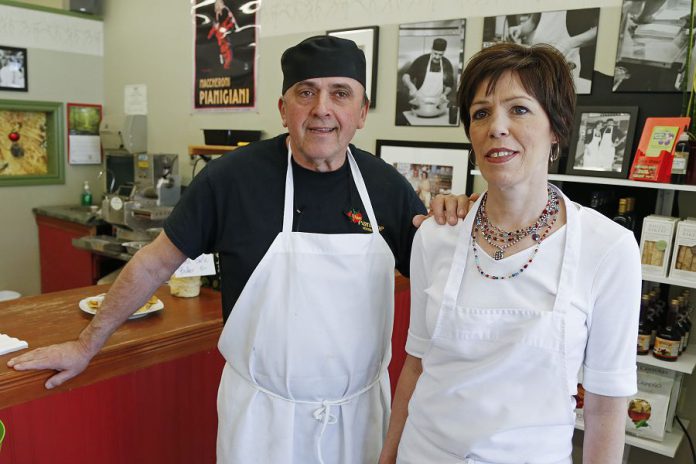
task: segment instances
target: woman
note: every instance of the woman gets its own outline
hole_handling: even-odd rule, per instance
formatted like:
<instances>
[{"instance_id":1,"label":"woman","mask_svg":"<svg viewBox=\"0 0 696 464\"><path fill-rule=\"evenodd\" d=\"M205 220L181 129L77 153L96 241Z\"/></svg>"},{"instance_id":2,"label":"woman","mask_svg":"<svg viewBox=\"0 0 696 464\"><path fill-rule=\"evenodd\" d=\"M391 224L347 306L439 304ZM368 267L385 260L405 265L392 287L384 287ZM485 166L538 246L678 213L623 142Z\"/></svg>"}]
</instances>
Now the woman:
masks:
<instances>
[{"instance_id":1,"label":"woman","mask_svg":"<svg viewBox=\"0 0 696 464\"><path fill-rule=\"evenodd\" d=\"M458 463L536 463L571 464L575 399L581 366L586 393L584 409L585 431L583 459L585 463L620 463L623 449L626 398L636 392L636 342L641 279L638 247L631 233L592 210L573 203L547 181L547 164L567 142L572 125L575 97L569 66L556 50L546 45L525 46L506 43L486 48L473 57L464 71L458 96L462 120L488 188L458 227L442 228L429 221L421 227L414 241L411 262L412 307L406 361L396 391L390 425L380 462L453 464Z\"/></svg>"}]
</instances>

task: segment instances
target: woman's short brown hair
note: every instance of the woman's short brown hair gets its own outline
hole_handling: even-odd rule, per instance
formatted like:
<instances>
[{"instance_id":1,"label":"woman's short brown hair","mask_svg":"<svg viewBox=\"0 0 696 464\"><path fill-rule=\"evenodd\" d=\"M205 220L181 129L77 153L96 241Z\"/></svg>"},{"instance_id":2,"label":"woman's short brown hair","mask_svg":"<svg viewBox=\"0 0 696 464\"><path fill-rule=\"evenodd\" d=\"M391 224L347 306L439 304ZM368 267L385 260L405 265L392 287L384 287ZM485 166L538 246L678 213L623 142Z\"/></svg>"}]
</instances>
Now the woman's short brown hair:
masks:
<instances>
[{"instance_id":1,"label":"woman's short brown hair","mask_svg":"<svg viewBox=\"0 0 696 464\"><path fill-rule=\"evenodd\" d=\"M573 79L567 62L562 54L552 46L544 44L526 46L510 43L499 43L483 49L471 58L462 74L458 94L458 102L465 131L468 137L471 120L470 108L478 88L488 79L486 94L491 94L501 76L509 71L518 77L525 90L538 101L545 111L550 121L551 127L561 146L567 146L572 128L576 100Z\"/></svg>"}]
</instances>

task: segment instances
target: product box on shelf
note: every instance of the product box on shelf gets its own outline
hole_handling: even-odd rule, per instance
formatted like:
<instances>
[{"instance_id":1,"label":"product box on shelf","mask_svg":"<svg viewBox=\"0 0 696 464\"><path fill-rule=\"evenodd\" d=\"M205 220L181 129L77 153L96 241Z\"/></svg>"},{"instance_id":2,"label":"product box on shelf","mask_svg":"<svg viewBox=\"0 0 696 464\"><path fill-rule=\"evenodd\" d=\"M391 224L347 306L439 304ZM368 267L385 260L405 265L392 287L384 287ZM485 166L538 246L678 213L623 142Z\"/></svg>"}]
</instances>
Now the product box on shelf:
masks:
<instances>
[{"instance_id":1,"label":"product box on shelf","mask_svg":"<svg viewBox=\"0 0 696 464\"><path fill-rule=\"evenodd\" d=\"M639 365L637 373L638 393L631 398L629 402L626 419L626 433L652 440L663 441L666 429L671 430L671 422L674 416L674 410L673 403L677 402L678 389L675 389L676 375L674 371L653 366Z\"/></svg>"},{"instance_id":2,"label":"product box on shelf","mask_svg":"<svg viewBox=\"0 0 696 464\"><path fill-rule=\"evenodd\" d=\"M656 215L651 215L644 218L642 228L640 248L642 269L644 275L656 277L666 277L670 261L670 254L671 250L678 218Z\"/></svg>"},{"instance_id":3,"label":"product box on shelf","mask_svg":"<svg viewBox=\"0 0 696 464\"><path fill-rule=\"evenodd\" d=\"M696 282L696 221L690 218L689 220L681 221L677 224L670 269L669 276L674 278Z\"/></svg>"},{"instance_id":4,"label":"product box on shelf","mask_svg":"<svg viewBox=\"0 0 696 464\"><path fill-rule=\"evenodd\" d=\"M651 117L646 119L639 141L638 148L629 173L629 179L638 181L659 182L669 182L676 144L683 130L690 125L690 117L677 117L661 118Z\"/></svg>"},{"instance_id":5,"label":"product box on shelf","mask_svg":"<svg viewBox=\"0 0 696 464\"><path fill-rule=\"evenodd\" d=\"M637 368L637 385L638 391L629 401L626 412L626 422L625 429L627 434L657 441L663 441L666 431L671 433L681 386L681 378L674 370L640 364L640 359ZM579 382L576 397L576 427L584 428L584 407L585 391L583 385Z\"/></svg>"}]
</instances>

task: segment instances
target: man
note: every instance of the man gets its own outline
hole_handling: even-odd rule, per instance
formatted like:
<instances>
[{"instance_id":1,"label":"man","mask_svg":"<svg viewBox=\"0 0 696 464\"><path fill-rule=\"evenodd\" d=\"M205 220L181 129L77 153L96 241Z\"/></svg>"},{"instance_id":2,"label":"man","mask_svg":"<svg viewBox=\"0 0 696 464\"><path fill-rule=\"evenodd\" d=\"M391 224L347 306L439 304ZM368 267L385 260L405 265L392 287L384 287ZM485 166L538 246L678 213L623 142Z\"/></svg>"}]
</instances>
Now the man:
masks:
<instances>
[{"instance_id":1,"label":"man","mask_svg":"<svg viewBox=\"0 0 696 464\"><path fill-rule=\"evenodd\" d=\"M434 117L442 115L447 111L449 104L449 95L455 84L454 72L452 64L444 55L447 45L446 39L434 38L431 53L420 56L410 66L408 70L402 77L402 81L408 90L411 105L415 113L422 117Z\"/></svg>"},{"instance_id":2,"label":"man","mask_svg":"<svg viewBox=\"0 0 696 464\"><path fill-rule=\"evenodd\" d=\"M411 218L426 211L409 184L392 166L349 144L357 129L363 128L369 105L365 92L365 56L351 40L319 35L288 49L281 58L284 80L278 106L286 134L242 148L213 162L194 179L166 223L162 234L132 258L104 299L103 306L77 340L27 353L8 362L15 369L59 369L46 383L49 389L80 373L113 332L188 257L216 251L221 260L224 327L218 346L226 361L218 393L218 463L354 463L377 462L388 417L390 398L387 371L392 320L394 266L407 275L413 232ZM450 201L448 222L453 223L457 201ZM466 198L460 198L459 213L463 217Z\"/></svg>"}]
</instances>

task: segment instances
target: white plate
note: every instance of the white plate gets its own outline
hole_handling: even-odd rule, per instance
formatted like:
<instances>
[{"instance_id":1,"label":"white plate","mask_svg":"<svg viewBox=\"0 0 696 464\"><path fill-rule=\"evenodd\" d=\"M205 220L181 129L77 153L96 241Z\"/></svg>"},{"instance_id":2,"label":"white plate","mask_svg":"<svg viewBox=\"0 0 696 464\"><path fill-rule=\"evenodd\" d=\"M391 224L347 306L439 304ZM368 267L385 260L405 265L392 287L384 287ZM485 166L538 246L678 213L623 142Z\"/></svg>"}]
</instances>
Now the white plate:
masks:
<instances>
[{"instance_id":1,"label":"white plate","mask_svg":"<svg viewBox=\"0 0 696 464\"><path fill-rule=\"evenodd\" d=\"M102 302L105 294L100 294L95 296L89 297L82 299L79 303L79 307L82 311L91 315L96 314L96 310L89 306L89 301L96 300ZM161 300L157 299L157 302L149 306L149 308L145 310L139 311L130 316L128 319L136 319L161 310L165 307Z\"/></svg>"}]
</instances>

